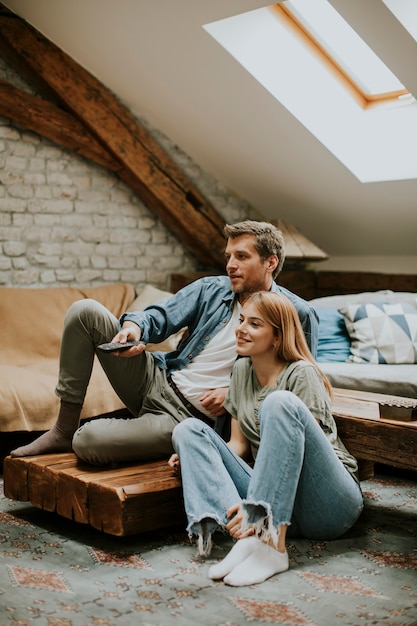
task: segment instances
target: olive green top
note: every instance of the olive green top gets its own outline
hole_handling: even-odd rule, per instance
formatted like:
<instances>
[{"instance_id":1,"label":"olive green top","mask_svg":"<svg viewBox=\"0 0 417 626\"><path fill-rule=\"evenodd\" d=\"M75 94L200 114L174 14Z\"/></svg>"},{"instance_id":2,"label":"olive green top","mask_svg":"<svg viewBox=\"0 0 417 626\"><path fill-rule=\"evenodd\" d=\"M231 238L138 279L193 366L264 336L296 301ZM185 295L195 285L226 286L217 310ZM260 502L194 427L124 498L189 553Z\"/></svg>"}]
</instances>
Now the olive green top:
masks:
<instances>
[{"instance_id":1,"label":"olive green top","mask_svg":"<svg viewBox=\"0 0 417 626\"><path fill-rule=\"evenodd\" d=\"M302 400L319 423L322 429L337 455L348 471L357 479L358 464L356 460L348 451L338 436L336 424L331 411L331 402L321 377L315 366L307 361L299 361L286 365L283 371L278 375L275 387L262 387L257 380L250 357L242 357L235 362L230 386L225 402L225 408L233 417L238 419L239 425L244 435L250 443L252 455L255 460L260 441L260 432L258 415L259 407L268 394L277 390L290 390Z\"/></svg>"}]
</instances>

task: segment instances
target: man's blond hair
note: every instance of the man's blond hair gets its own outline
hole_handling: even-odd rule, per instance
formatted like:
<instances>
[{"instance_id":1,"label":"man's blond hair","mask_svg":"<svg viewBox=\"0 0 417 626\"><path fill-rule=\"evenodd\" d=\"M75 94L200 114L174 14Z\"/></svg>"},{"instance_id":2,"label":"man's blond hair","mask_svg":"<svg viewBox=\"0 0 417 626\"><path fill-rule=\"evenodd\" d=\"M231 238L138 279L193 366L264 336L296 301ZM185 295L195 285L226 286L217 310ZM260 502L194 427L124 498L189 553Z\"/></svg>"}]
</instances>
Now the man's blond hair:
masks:
<instances>
[{"instance_id":1,"label":"man's blond hair","mask_svg":"<svg viewBox=\"0 0 417 626\"><path fill-rule=\"evenodd\" d=\"M254 246L262 260L266 260L272 255L278 256L278 263L273 275L274 280L278 276L282 269L285 259L285 248L283 236L281 230L276 227L271 223L251 220L246 220L233 224L227 224L224 228L224 234L227 239L234 239L243 235L253 235L255 238Z\"/></svg>"}]
</instances>

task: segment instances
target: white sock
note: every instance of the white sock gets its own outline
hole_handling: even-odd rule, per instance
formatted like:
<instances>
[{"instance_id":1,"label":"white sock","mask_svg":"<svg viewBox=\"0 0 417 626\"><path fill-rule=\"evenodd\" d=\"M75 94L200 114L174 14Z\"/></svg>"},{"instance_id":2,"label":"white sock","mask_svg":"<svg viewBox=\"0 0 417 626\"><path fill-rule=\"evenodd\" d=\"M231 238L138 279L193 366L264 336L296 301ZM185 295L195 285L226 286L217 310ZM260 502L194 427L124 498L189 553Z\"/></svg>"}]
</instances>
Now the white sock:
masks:
<instances>
[{"instance_id":1,"label":"white sock","mask_svg":"<svg viewBox=\"0 0 417 626\"><path fill-rule=\"evenodd\" d=\"M287 551L280 552L267 544L260 542L261 545L242 562L233 569L224 579L225 583L232 586L242 586L260 583L274 575L286 571L289 567L289 560Z\"/></svg>"},{"instance_id":2,"label":"white sock","mask_svg":"<svg viewBox=\"0 0 417 626\"><path fill-rule=\"evenodd\" d=\"M232 571L236 566L244 561L252 552L258 548L262 543L259 539L253 536L250 536L237 541L224 559L218 563L210 567L208 574L208 578L215 580L221 579Z\"/></svg>"}]
</instances>

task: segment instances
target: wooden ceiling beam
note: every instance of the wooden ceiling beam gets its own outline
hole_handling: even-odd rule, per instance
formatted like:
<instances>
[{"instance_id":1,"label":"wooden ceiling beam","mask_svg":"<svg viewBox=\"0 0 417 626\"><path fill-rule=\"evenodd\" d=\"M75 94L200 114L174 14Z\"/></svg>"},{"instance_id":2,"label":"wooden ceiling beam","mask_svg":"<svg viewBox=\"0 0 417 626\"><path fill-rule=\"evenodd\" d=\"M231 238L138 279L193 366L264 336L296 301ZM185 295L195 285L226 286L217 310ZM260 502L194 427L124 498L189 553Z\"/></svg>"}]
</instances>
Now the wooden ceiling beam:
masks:
<instances>
[{"instance_id":1,"label":"wooden ceiling beam","mask_svg":"<svg viewBox=\"0 0 417 626\"><path fill-rule=\"evenodd\" d=\"M19 89L4 81L0 80L0 114L18 124L56 143L81 155L110 170L117 172L121 167L120 163L96 140L74 116L60 109L53 104L39 97Z\"/></svg>"},{"instance_id":2,"label":"wooden ceiling beam","mask_svg":"<svg viewBox=\"0 0 417 626\"><path fill-rule=\"evenodd\" d=\"M0 52L33 79L33 84L41 85L91 133L95 140L105 148L120 165L118 176L131 187L164 224L205 267L224 269L224 241L223 232L224 220L146 130L105 86L39 32L0 3Z\"/></svg>"}]
</instances>

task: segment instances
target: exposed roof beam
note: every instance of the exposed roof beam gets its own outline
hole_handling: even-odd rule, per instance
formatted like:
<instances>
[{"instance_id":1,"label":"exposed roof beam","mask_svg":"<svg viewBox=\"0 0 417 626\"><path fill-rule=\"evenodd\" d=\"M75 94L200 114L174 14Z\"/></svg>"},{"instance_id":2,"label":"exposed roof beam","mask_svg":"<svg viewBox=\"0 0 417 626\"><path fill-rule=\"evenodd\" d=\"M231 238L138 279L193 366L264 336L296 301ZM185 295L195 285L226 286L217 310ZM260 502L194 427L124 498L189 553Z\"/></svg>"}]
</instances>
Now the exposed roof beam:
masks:
<instances>
[{"instance_id":1,"label":"exposed roof beam","mask_svg":"<svg viewBox=\"0 0 417 626\"><path fill-rule=\"evenodd\" d=\"M4 116L26 128L105 167L110 170L117 172L121 167L120 163L108 152L74 116L60 109L53 104L39 97L23 91L4 81L0 80L0 115Z\"/></svg>"},{"instance_id":2,"label":"exposed roof beam","mask_svg":"<svg viewBox=\"0 0 417 626\"><path fill-rule=\"evenodd\" d=\"M161 147L152 138L144 127L139 124L128 109L119 102L113 93L39 32L0 3L0 52L36 85L40 84L58 100L111 155L121 165L117 175L128 184L165 225L205 267L224 268L224 254L223 219Z\"/></svg>"}]
</instances>

